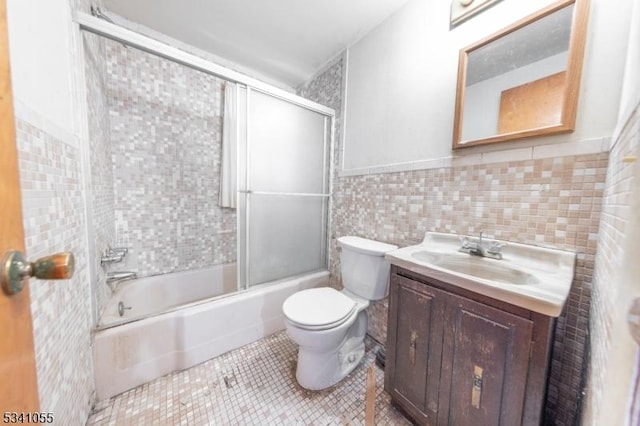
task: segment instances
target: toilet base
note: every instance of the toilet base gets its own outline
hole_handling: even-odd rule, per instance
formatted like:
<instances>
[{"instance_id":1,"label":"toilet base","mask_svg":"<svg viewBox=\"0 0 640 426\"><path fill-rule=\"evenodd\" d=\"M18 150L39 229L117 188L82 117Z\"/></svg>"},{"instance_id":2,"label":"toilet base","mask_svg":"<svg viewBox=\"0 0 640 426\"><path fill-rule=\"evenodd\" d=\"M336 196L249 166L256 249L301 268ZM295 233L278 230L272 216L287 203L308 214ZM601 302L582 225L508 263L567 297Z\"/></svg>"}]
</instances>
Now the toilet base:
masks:
<instances>
[{"instance_id":1,"label":"toilet base","mask_svg":"<svg viewBox=\"0 0 640 426\"><path fill-rule=\"evenodd\" d=\"M296 375L297 382L304 388L310 390L322 390L334 385L347 376L361 361L365 352L364 340L367 328L367 316L364 310L359 313L355 323L351 327L340 345L325 351L312 348L299 347Z\"/></svg>"},{"instance_id":2,"label":"toilet base","mask_svg":"<svg viewBox=\"0 0 640 426\"><path fill-rule=\"evenodd\" d=\"M364 356L365 350L364 341L356 342L357 338L352 338L353 342L346 342L344 346L339 350L332 353L316 353L300 349L298 356L296 375L297 382L304 388L310 390L321 390L335 385L348 375L357 366Z\"/></svg>"}]
</instances>

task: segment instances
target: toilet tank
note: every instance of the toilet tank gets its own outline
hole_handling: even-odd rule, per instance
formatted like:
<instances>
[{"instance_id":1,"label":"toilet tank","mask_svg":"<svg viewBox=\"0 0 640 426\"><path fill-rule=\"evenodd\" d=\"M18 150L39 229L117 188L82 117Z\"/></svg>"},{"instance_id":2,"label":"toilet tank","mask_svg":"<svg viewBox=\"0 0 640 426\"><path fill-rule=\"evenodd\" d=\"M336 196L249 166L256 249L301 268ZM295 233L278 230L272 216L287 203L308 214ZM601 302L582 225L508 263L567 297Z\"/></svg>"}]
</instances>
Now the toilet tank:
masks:
<instances>
[{"instance_id":1,"label":"toilet tank","mask_svg":"<svg viewBox=\"0 0 640 426\"><path fill-rule=\"evenodd\" d=\"M341 278L343 287L356 295L368 300L378 300L387 296L389 287L390 264L384 257L386 252L397 250L397 246L376 241L353 236L338 237L338 244L341 248L340 258L341 262Z\"/></svg>"}]
</instances>

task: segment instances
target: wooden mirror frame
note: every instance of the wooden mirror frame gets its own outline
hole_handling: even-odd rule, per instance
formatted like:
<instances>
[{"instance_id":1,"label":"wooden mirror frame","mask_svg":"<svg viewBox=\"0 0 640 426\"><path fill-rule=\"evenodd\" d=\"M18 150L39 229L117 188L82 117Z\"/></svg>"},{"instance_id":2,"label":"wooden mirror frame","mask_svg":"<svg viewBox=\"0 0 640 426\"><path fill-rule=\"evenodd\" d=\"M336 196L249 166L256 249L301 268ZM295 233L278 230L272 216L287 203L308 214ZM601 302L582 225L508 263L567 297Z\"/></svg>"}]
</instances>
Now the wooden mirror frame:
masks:
<instances>
[{"instance_id":1,"label":"wooden mirror frame","mask_svg":"<svg viewBox=\"0 0 640 426\"><path fill-rule=\"evenodd\" d=\"M575 130L575 125L582 68L587 24L589 12L589 0L560 0L535 13L524 18L488 37L474 44L460 50L458 72L453 138L453 150L457 149L474 146L512 141L521 139L554 134L569 133ZM566 83L562 105L561 118L559 124L499 134L481 139L462 141L464 98L467 78L466 74L469 54L478 49L533 22L541 19L574 3L566 73Z\"/></svg>"}]
</instances>

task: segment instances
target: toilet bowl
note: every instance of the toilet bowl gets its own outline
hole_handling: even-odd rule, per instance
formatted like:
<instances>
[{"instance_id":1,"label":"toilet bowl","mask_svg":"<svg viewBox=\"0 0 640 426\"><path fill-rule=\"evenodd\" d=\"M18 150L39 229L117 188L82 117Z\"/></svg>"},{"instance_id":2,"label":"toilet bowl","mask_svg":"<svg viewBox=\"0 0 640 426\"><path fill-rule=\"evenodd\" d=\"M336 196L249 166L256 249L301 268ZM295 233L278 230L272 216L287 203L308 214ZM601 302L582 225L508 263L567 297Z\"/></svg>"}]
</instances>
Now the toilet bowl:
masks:
<instances>
[{"instance_id":1,"label":"toilet bowl","mask_svg":"<svg viewBox=\"0 0 640 426\"><path fill-rule=\"evenodd\" d=\"M345 377L358 365L364 354L364 340L367 330L367 315L365 310L369 305L369 301L384 298L388 293L389 271L391 265L383 258L386 252L397 249L397 246L356 237L342 237L337 240L341 250L341 273L344 289L340 291L327 287L304 290L287 298L283 304L283 311L288 335L299 347L296 374L296 379L301 386L310 390L321 390L336 384Z\"/></svg>"}]
</instances>

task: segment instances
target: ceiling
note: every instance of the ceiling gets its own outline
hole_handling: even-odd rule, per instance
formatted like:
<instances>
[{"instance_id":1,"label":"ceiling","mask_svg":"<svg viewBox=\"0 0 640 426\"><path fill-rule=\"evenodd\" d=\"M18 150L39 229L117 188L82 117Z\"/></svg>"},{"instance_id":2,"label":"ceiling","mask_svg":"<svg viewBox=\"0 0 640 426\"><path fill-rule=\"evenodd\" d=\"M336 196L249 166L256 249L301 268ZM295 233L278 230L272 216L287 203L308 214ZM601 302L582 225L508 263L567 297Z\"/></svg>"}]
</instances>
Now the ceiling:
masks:
<instances>
[{"instance_id":1,"label":"ceiling","mask_svg":"<svg viewBox=\"0 0 640 426\"><path fill-rule=\"evenodd\" d=\"M291 87L296 87L306 81L337 55L405 4L408 0L249 0L103 0L107 11L193 46L230 61L257 76L261 76Z\"/></svg>"}]
</instances>

